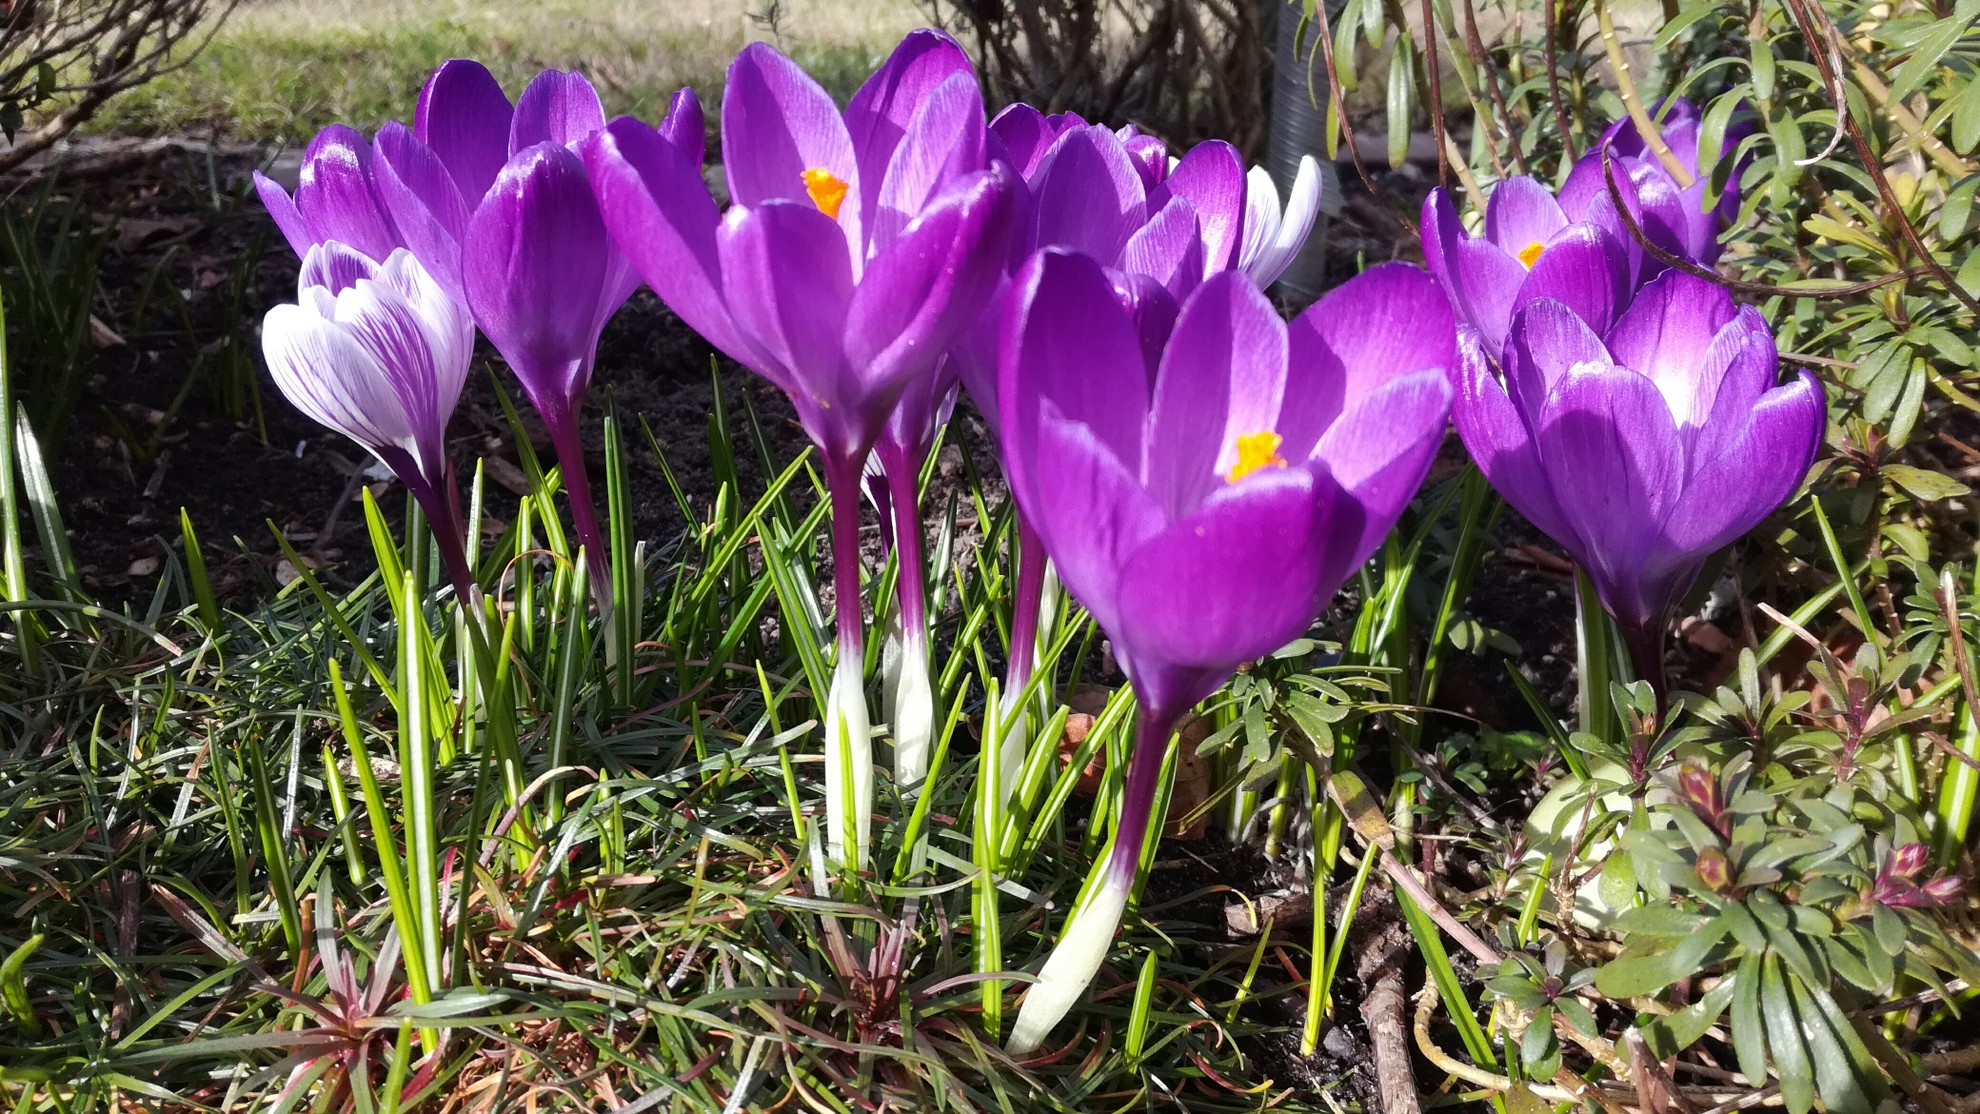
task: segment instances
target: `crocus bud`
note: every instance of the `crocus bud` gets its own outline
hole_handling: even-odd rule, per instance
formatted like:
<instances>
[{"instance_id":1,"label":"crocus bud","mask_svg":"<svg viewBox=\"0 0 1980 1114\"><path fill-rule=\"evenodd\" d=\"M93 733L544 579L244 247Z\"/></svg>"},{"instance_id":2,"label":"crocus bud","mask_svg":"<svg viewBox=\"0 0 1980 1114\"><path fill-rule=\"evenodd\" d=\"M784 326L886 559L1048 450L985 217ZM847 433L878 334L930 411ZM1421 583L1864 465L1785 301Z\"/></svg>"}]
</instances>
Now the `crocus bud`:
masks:
<instances>
[{"instance_id":1,"label":"crocus bud","mask_svg":"<svg viewBox=\"0 0 1980 1114\"><path fill-rule=\"evenodd\" d=\"M1945 875L1927 882L1922 888L1923 892L1934 904L1941 905L1953 904L1963 896L1965 885L1961 877L1954 875Z\"/></svg>"}]
</instances>

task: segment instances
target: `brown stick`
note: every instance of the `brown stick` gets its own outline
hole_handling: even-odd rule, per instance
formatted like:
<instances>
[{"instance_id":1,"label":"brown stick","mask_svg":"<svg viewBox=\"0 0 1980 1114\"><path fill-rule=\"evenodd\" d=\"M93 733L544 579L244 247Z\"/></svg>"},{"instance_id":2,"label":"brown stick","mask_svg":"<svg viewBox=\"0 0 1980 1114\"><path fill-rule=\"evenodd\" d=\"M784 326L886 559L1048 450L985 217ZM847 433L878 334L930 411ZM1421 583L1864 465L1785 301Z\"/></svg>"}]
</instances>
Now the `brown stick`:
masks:
<instances>
[{"instance_id":1,"label":"brown stick","mask_svg":"<svg viewBox=\"0 0 1980 1114\"><path fill-rule=\"evenodd\" d=\"M1732 279L1718 272L1671 253L1651 241L1627 207L1614 177L1609 148L1605 146L1601 152L1603 172L1611 200L1626 231L1645 252L1669 267L1716 284L1734 292L1759 297L1782 297L1821 300L1852 296L1930 273L1926 268L1914 267L1866 281L1818 291L1805 291Z\"/></svg>"},{"instance_id":2,"label":"brown stick","mask_svg":"<svg viewBox=\"0 0 1980 1114\"><path fill-rule=\"evenodd\" d=\"M1405 989L1401 970L1406 934L1394 918L1394 898L1386 897L1373 911L1382 914L1374 929L1361 934L1357 942L1356 971L1368 990L1361 1007L1370 1032L1382 1114L1420 1114L1421 1106L1411 1068L1405 1020Z\"/></svg>"},{"instance_id":3,"label":"brown stick","mask_svg":"<svg viewBox=\"0 0 1980 1114\"><path fill-rule=\"evenodd\" d=\"M1566 112L1559 82L1557 36L1558 11L1557 0L1546 0L1544 23L1547 76L1551 106L1563 141L1565 154L1570 164L1578 160L1579 156L1572 133L1572 123Z\"/></svg>"},{"instance_id":4,"label":"brown stick","mask_svg":"<svg viewBox=\"0 0 1980 1114\"><path fill-rule=\"evenodd\" d=\"M1520 174L1530 176L1531 172L1526 161L1518 134L1518 125L1511 116L1498 79L1495 66L1477 29L1473 0L1463 0L1464 5L1466 46L1473 62L1485 75L1489 93L1500 117L1504 122L1507 139ZM1551 57L1549 63L1551 76Z\"/></svg>"},{"instance_id":5,"label":"brown stick","mask_svg":"<svg viewBox=\"0 0 1980 1114\"><path fill-rule=\"evenodd\" d=\"M1440 64L1437 43L1437 30L1431 0L1421 0L1425 51L1424 62L1430 99L1429 108L1432 126L1437 143L1439 186L1449 189L1450 167L1443 116Z\"/></svg>"}]
</instances>

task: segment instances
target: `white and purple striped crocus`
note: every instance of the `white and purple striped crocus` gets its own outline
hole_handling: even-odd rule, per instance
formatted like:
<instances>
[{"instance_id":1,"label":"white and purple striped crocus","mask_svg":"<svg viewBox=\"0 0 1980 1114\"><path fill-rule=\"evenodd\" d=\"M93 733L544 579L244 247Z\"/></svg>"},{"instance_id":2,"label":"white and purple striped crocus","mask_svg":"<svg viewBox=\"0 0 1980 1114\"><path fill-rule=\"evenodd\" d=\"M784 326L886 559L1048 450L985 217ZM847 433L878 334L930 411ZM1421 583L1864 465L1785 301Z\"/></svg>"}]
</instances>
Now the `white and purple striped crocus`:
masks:
<instances>
[{"instance_id":1,"label":"white and purple striped crocus","mask_svg":"<svg viewBox=\"0 0 1980 1114\"><path fill-rule=\"evenodd\" d=\"M1646 285L1604 338L1576 311L1552 298L1533 301L1514 316L1500 365L1472 329L1461 329L1455 424L1474 461L1512 506L1561 545L1588 574L1629 647L1639 676L1663 691L1662 644L1673 612L1709 554L1737 539L1796 492L1822 440L1826 412L1822 389L1806 371L1781 385L1775 343L1765 320L1753 307L1737 307L1723 287L1681 272L1667 271Z\"/></svg>"},{"instance_id":2,"label":"white and purple striped crocus","mask_svg":"<svg viewBox=\"0 0 1980 1114\"><path fill-rule=\"evenodd\" d=\"M862 676L864 638L858 536L861 470L902 392L929 375L960 326L975 317L999 278L1014 217L1014 183L1007 168L986 167L983 113L975 77L954 65L955 44L936 31L911 33L842 111L798 65L765 43L746 46L730 66L722 108L722 141L731 207L721 214L701 177L702 135L699 105L685 90L660 128L621 117L594 138L585 152L610 233L656 293L704 339L782 388L819 451L831 494L838 636L838 669L827 702L827 843L834 857L857 870L865 864L872 803L871 750Z\"/></svg>"},{"instance_id":3,"label":"white and purple striped crocus","mask_svg":"<svg viewBox=\"0 0 1980 1114\"><path fill-rule=\"evenodd\" d=\"M1200 284L1183 303L1151 372L1137 324L1106 270L1089 258L1054 248L1031 257L1015 280L999 361L1005 466L1015 498L1034 523L1067 588L1107 633L1135 692L1141 716L1110 849L1023 1004L1009 1043L1014 1052L1034 1049L1082 993L1103 960L1130 894L1145 843L1158 820L1151 815L1163 754L1179 720L1243 665L1302 635L1345 579L1373 552L1419 487L1443 437L1456 358L1453 319L1447 300L1428 275L1403 263L1376 267L1330 293L1288 326L1248 277L1225 271Z\"/></svg>"},{"instance_id":4,"label":"white and purple striped crocus","mask_svg":"<svg viewBox=\"0 0 1980 1114\"><path fill-rule=\"evenodd\" d=\"M1241 244L1236 265L1262 289L1268 289L1290 265L1309 237L1322 205L1323 183L1318 163L1311 154L1302 156L1283 209L1276 184L1265 167L1253 166L1247 174L1247 194Z\"/></svg>"},{"instance_id":5,"label":"white and purple striped crocus","mask_svg":"<svg viewBox=\"0 0 1980 1114\"><path fill-rule=\"evenodd\" d=\"M374 138L374 173L378 193L405 243L450 294L470 309L476 324L509 364L542 419L557 454L577 533L602 600L608 595L606 544L589 489L577 418L604 325L638 285L637 275L607 237L578 147L605 124L596 90L579 74L546 69L531 81L513 107L492 75L478 63L455 59L438 68L422 90L413 127L389 121Z\"/></svg>"},{"instance_id":6,"label":"white and purple striped crocus","mask_svg":"<svg viewBox=\"0 0 1980 1114\"><path fill-rule=\"evenodd\" d=\"M474 330L469 316L404 248L390 251L382 264L332 239L306 248L296 303L277 305L264 317L262 345L272 377L286 398L313 419L350 437L371 452L403 482L432 522L445 566L463 601L469 600L474 581L465 556L463 523L445 443L445 430L471 364Z\"/></svg>"}]
</instances>

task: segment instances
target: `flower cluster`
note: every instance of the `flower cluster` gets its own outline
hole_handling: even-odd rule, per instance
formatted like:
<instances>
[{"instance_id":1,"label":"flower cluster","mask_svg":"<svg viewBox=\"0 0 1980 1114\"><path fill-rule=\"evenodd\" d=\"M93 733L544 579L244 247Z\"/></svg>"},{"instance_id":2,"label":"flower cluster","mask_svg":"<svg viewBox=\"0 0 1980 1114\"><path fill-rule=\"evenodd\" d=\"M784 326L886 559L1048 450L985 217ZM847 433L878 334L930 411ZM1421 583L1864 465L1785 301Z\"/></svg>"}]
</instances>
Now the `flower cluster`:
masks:
<instances>
[{"instance_id":1,"label":"flower cluster","mask_svg":"<svg viewBox=\"0 0 1980 1114\"><path fill-rule=\"evenodd\" d=\"M1671 615L1709 555L1750 530L1798 489L1822 440L1826 405L1818 382L1805 371L1782 384L1773 333L1757 309L1738 306L1724 287L1701 275L1718 258L1720 223L1739 208L1734 184L1707 206L1705 179L1698 173L1699 116L1689 102L1677 99L1666 110L1661 142L1687 172L1680 182L1627 121L1607 130L1600 145L1576 163L1557 196L1532 178L1507 178L1492 191L1478 236L1467 233L1449 196L1439 189L1425 202L1422 226L1425 255L1460 319L1455 425L1474 460L1507 502L1569 552L1618 624L1641 678L1663 690L1662 643ZM1667 268L1645 252L1630 228L1689 267Z\"/></svg>"},{"instance_id":2,"label":"flower cluster","mask_svg":"<svg viewBox=\"0 0 1980 1114\"><path fill-rule=\"evenodd\" d=\"M1810 379L1775 385L1777 359L1764 321L1705 280L1648 263L1626 229L1634 223L1690 258L1709 262L1716 228L1695 182L1679 183L1622 132L1610 136L1626 213L1578 167L1558 197L1531 180L1503 182L1475 238L1440 193L1425 208L1427 271L1400 263L1370 268L1288 322L1262 293L1303 245L1319 205L1318 167L1307 159L1284 206L1270 179L1215 140L1175 154L1159 138L1014 105L988 120L968 57L946 34L915 31L841 109L799 66L767 44L750 44L731 63L719 112L726 209L703 179L707 122L695 93L683 88L662 121L610 120L582 76L547 70L513 102L478 63L449 61L425 85L412 126L326 129L309 147L294 197L261 180L268 210L304 261L297 302L269 313L263 339L274 379L298 406L374 452L428 509L462 599L475 594L444 436L478 330L502 356L549 429L587 558L603 563L605 542L589 497L578 418L602 327L641 281L712 345L783 390L818 451L831 503L838 639L836 673L823 700L826 853L848 872L866 869L874 783L859 540L862 479L873 473L901 572L889 701L897 785L911 795L926 773L933 726L917 477L959 391L967 391L996 439L1021 535L1006 693L1026 688L1047 565L1110 639L1142 710L1109 849L1009 1037L1016 1051L1036 1046L1084 990L1107 951L1150 835L1162 757L1181 719L1247 663L1296 639L1389 533L1425 478L1451 416L1484 471L1516 507L1570 548L1628 630L1655 631L1706 551L1735 537L1792 491L1820 433L1821 396Z\"/></svg>"}]
</instances>

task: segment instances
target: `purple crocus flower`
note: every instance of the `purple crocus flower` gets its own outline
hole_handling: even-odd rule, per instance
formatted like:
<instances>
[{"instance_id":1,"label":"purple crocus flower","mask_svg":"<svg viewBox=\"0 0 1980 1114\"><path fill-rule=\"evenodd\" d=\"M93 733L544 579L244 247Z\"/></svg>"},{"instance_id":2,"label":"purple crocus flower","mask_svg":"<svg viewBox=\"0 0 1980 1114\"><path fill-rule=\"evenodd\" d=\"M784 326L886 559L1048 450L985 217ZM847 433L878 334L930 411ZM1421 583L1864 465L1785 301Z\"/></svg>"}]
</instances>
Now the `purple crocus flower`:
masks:
<instances>
[{"instance_id":1,"label":"purple crocus flower","mask_svg":"<svg viewBox=\"0 0 1980 1114\"><path fill-rule=\"evenodd\" d=\"M463 602L469 600L475 583L463 550L463 522L443 436L471 363L474 333L472 321L405 249L392 250L382 264L333 239L306 248L296 304L279 304L266 314L262 334L264 354L276 385L299 410L364 446L398 477L428 515L450 575Z\"/></svg>"},{"instance_id":2,"label":"purple crocus flower","mask_svg":"<svg viewBox=\"0 0 1980 1114\"><path fill-rule=\"evenodd\" d=\"M1510 504L1566 549L1591 578L1631 650L1638 674L1663 691L1661 641L1675 607L1710 553L1732 542L1794 494L1821 443L1825 419L1824 393L1807 372L1777 386L1778 356L1768 324L1753 307L1736 307L1724 288L1682 272L1668 271L1647 284L1603 339L1573 309L1553 299L1534 300L1514 317L1501 371L1475 330L1461 329L1455 425L1475 461Z\"/></svg>"},{"instance_id":3,"label":"purple crocus flower","mask_svg":"<svg viewBox=\"0 0 1980 1114\"><path fill-rule=\"evenodd\" d=\"M731 65L722 108L723 147L732 207L721 215L701 178L700 106L685 91L660 129L629 118L616 119L587 145L585 154L611 235L663 301L712 344L785 390L821 455L832 500L839 645L838 670L827 705L827 837L833 854L856 869L864 864L871 811L870 749L861 673L863 645L857 529L861 469L903 391L929 374L961 325L974 318L998 279L1014 219L1014 180L1006 167L987 168L981 95L948 36L923 30L910 34L841 112L822 88L789 59L765 43L747 45Z\"/></svg>"},{"instance_id":4,"label":"purple crocus flower","mask_svg":"<svg viewBox=\"0 0 1980 1114\"><path fill-rule=\"evenodd\" d=\"M1722 250L1718 238L1721 225L1736 220L1740 204L1737 169L1729 177L1713 207L1705 204L1708 183L1700 174L1698 151L1702 122L1695 104L1679 96L1654 111L1664 141L1692 181L1679 183L1643 139L1632 118L1626 116L1608 127L1593 148L1573 166L1559 193L1560 206L1576 220L1599 219L1592 216L1611 204L1602 168L1602 150L1608 148L1620 182L1625 173L1639 210L1633 210L1648 240L1670 253L1707 267L1715 264ZM1654 258L1640 257L1640 249L1624 230L1616 230L1638 261L1639 279L1650 279L1665 268ZM1722 142L1729 153L1755 128L1751 118L1741 117L1727 128Z\"/></svg>"},{"instance_id":5,"label":"purple crocus flower","mask_svg":"<svg viewBox=\"0 0 1980 1114\"><path fill-rule=\"evenodd\" d=\"M281 186L257 170L253 176L256 190L273 220L299 258L305 256L312 246L334 240L378 262L405 243L380 194L371 145L356 131L344 125L332 125L319 131L304 152L297 189L293 198Z\"/></svg>"},{"instance_id":6,"label":"purple crocus flower","mask_svg":"<svg viewBox=\"0 0 1980 1114\"><path fill-rule=\"evenodd\" d=\"M596 587L608 592L606 545L589 490L577 417L604 324L637 287L638 279L605 230L578 147L605 125L602 105L593 87L579 74L547 69L533 79L513 108L492 75L478 63L455 59L437 69L422 91L413 128L391 121L376 136L374 170L380 196L407 245L451 296L471 309L476 324L509 364L541 417L557 452L578 538L586 549Z\"/></svg>"},{"instance_id":7,"label":"purple crocus flower","mask_svg":"<svg viewBox=\"0 0 1980 1114\"><path fill-rule=\"evenodd\" d=\"M1132 300L1144 351L1157 354L1179 301L1209 276L1239 265L1249 193L1245 168L1235 149L1219 140L1203 143L1172 163L1161 141L1124 129L1117 131L1086 123L1073 114L1048 117L1021 103L1003 110L989 126L999 148L1025 179L1028 216L1012 255L1013 268L1034 249L1057 246L1078 250L1109 267L1123 296ZM1001 720L1004 785L1012 785L1029 744L1015 702L1033 677L1040 621L1047 609L1048 570L1045 551L1022 505L1017 512L1018 570ZM945 371L957 375L988 423L993 439L1000 436L998 385L999 332L1011 291L1008 279L952 347Z\"/></svg>"},{"instance_id":8,"label":"purple crocus flower","mask_svg":"<svg viewBox=\"0 0 1980 1114\"><path fill-rule=\"evenodd\" d=\"M1016 1052L1034 1048L1077 998L1100 965L1127 900L1145 841L1164 750L1180 718L1246 663L1300 636L1342 583L1375 549L1418 488L1441 441L1450 402L1455 330L1448 302L1428 275L1403 263L1376 267L1330 293L1288 326L1252 282L1240 273L1215 274L1185 299L1152 374L1134 317L1102 266L1076 253L1048 249L1028 261L1015 280L1000 358L1005 465L1014 496L1037 528L1067 588L1109 635L1142 709L1117 828L1097 886L1092 886L1024 1002L1009 1044Z\"/></svg>"},{"instance_id":9,"label":"purple crocus flower","mask_svg":"<svg viewBox=\"0 0 1980 1114\"><path fill-rule=\"evenodd\" d=\"M1605 332L1628 302L1632 288L1632 255L1625 245L1626 237L1605 192L1593 219L1572 221L1548 188L1526 176L1501 180L1490 196L1480 236L1467 234L1448 191L1435 188L1422 205L1421 232L1426 264L1446 290L1460 319L1478 332L1488 352L1496 356L1503 347L1512 318L1521 307L1543 298L1560 302L1582 316L1597 334Z\"/></svg>"}]
</instances>

